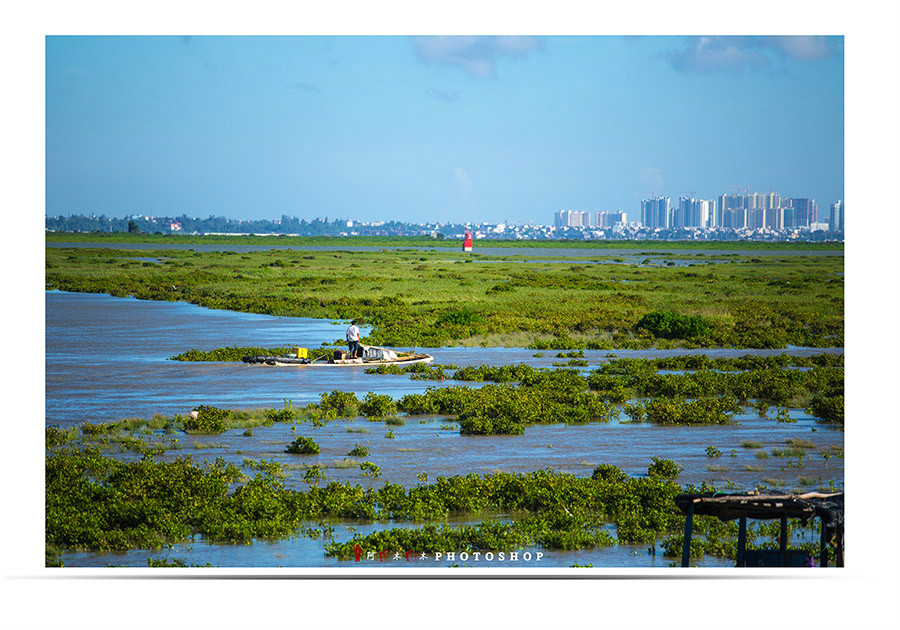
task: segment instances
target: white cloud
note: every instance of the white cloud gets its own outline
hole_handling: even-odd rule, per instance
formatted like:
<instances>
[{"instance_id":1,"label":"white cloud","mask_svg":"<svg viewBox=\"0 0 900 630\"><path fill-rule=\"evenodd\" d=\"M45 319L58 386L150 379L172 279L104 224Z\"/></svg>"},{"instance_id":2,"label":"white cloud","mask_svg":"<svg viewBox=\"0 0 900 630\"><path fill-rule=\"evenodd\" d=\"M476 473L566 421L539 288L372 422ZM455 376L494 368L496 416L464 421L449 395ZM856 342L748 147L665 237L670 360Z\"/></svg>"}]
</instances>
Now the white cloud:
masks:
<instances>
[{"instance_id":1,"label":"white cloud","mask_svg":"<svg viewBox=\"0 0 900 630\"><path fill-rule=\"evenodd\" d=\"M826 38L822 36L774 36L768 38L772 45L779 49L784 53L794 58L803 60L814 59L818 59L827 56L830 52Z\"/></svg>"},{"instance_id":2,"label":"white cloud","mask_svg":"<svg viewBox=\"0 0 900 630\"><path fill-rule=\"evenodd\" d=\"M688 37L681 49L669 51L666 56L673 68L680 71L699 73L756 71L770 66L773 60L789 58L804 61L823 58L831 53L827 38L822 36L723 36L711 37Z\"/></svg>"},{"instance_id":3,"label":"white cloud","mask_svg":"<svg viewBox=\"0 0 900 630\"><path fill-rule=\"evenodd\" d=\"M454 66L473 76L485 78L492 78L496 76L496 62L499 57L523 58L530 52L541 49L543 45L539 38L527 36L422 36L413 38L414 52L422 62Z\"/></svg>"},{"instance_id":4,"label":"white cloud","mask_svg":"<svg viewBox=\"0 0 900 630\"><path fill-rule=\"evenodd\" d=\"M461 190L465 192L471 192L473 188L473 185L464 169L460 167L455 167L453 170L455 178Z\"/></svg>"},{"instance_id":5,"label":"white cloud","mask_svg":"<svg viewBox=\"0 0 900 630\"><path fill-rule=\"evenodd\" d=\"M770 63L765 56L756 51L751 52L742 47L739 38L717 37L699 37L689 40L680 51L673 51L669 53L668 57L671 64L676 70L703 73L724 71L739 72L747 68L753 70L764 67Z\"/></svg>"}]
</instances>

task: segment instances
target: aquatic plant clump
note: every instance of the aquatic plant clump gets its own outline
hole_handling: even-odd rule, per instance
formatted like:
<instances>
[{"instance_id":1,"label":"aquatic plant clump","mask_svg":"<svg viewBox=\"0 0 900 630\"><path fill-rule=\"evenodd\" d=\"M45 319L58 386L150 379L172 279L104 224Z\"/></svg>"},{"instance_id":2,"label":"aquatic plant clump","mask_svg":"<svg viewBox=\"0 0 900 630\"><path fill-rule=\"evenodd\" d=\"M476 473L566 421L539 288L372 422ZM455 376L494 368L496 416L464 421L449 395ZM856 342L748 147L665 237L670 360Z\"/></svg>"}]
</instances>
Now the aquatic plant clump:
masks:
<instances>
[{"instance_id":1,"label":"aquatic plant clump","mask_svg":"<svg viewBox=\"0 0 900 630\"><path fill-rule=\"evenodd\" d=\"M668 459L652 457L653 462L648 469L648 473L650 477L664 479L675 479L680 473L682 468L673 461Z\"/></svg>"},{"instance_id":2,"label":"aquatic plant clump","mask_svg":"<svg viewBox=\"0 0 900 630\"><path fill-rule=\"evenodd\" d=\"M768 412L768 403L783 406L835 391L843 392L843 374L842 359L828 358L836 355L821 355L801 361L784 361L776 357L744 357L739 360L715 361L703 360L615 359L597 368L588 377L589 387L605 398L615 400L643 397L677 399L694 399L718 397L730 399L723 409L734 399L738 402L756 400L755 406ZM688 369L692 365L703 368L679 374L659 374L656 369ZM809 365L816 366L803 370L792 368Z\"/></svg>"},{"instance_id":3,"label":"aquatic plant clump","mask_svg":"<svg viewBox=\"0 0 900 630\"><path fill-rule=\"evenodd\" d=\"M218 408L206 405L201 405L191 414L183 419L184 431L188 433L207 434L223 433L226 429L226 419L230 418L232 414L231 410Z\"/></svg>"},{"instance_id":4,"label":"aquatic plant clump","mask_svg":"<svg viewBox=\"0 0 900 630\"><path fill-rule=\"evenodd\" d=\"M647 402L644 408L645 416L648 421L660 425L678 425L727 424L731 422L730 415L741 410L735 399L723 398L712 398L687 401L679 399L655 398Z\"/></svg>"},{"instance_id":5,"label":"aquatic plant clump","mask_svg":"<svg viewBox=\"0 0 900 630\"><path fill-rule=\"evenodd\" d=\"M317 454L321 451L319 446L313 439L302 436L298 436L286 449L286 452L293 454L308 455Z\"/></svg>"},{"instance_id":6,"label":"aquatic plant clump","mask_svg":"<svg viewBox=\"0 0 900 630\"><path fill-rule=\"evenodd\" d=\"M127 463L100 455L99 451L70 449L49 454L46 460L47 493L46 542L57 549L82 548L101 550L160 547L198 533L212 541L246 541L253 538L289 536L308 520L326 518L431 520L492 510L528 515L514 528L529 539L552 548L582 548L610 542L598 529L610 520L617 525L619 542L631 542L678 528L684 522L672 500L682 489L668 480L630 477L613 471L587 479L548 471L439 477L436 482L407 489L388 483L377 489L332 482L323 487L312 486L305 492L288 489L272 472L270 462L248 462L261 472L242 485L240 468L220 461L200 466L188 458L167 462L144 461ZM319 467L308 467L303 478L314 484L324 478ZM381 472L377 465L362 462L363 473L376 478Z\"/></svg>"},{"instance_id":7,"label":"aquatic plant clump","mask_svg":"<svg viewBox=\"0 0 900 630\"><path fill-rule=\"evenodd\" d=\"M335 390L329 393L322 393L319 408L324 413L326 418L330 419L355 417L359 412L361 404L354 393Z\"/></svg>"},{"instance_id":8,"label":"aquatic plant clump","mask_svg":"<svg viewBox=\"0 0 900 630\"><path fill-rule=\"evenodd\" d=\"M370 451L368 447L356 444L352 450L348 451L347 455L353 457L366 457L369 455Z\"/></svg>"},{"instance_id":9,"label":"aquatic plant clump","mask_svg":"<svg viewBox=\"0 0 900 630\"><path fill-rule=\"evenodd\" d=\"M487 385L481 388L450 387L446 388L430 388L423 394L410 394L403 397L398 403L399 410L411 415L455 415L460 427L460 433L474 435L521 434L529 424L544 423L569 423L604 422L615 416L617 411L613 405L586 391L586 386L561 386L570 375L564 375L561 379L534 382L530 385L522 384L518 387L499 385Z\"/></svg>"},{"instance_id":10,"label":"aquatic plant clump","mask_svg":"<svg viewBox=\"0 0 900 630\"><path fill-rule=\"evenodd\" d=\"M363 415L370 418L383 418L397 413L397 405L389 395L381 395L370 392L366 394L362 403L359 407L359 412Z\"/></svg>"}]
</instances>

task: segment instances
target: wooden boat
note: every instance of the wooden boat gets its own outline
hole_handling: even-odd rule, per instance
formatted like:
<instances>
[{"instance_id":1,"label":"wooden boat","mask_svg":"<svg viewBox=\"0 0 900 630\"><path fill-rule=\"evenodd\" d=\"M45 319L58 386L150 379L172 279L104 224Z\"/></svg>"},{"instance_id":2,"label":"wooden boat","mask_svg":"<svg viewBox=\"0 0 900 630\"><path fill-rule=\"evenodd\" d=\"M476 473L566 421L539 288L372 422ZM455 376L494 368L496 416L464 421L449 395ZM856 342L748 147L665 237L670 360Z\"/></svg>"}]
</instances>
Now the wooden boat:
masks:
<instances>
[{"instance_id":1,"label":"wooden boat","mask_svg":"<svg viewBox=\"0 0 900 630\"><path fill-rule=\"evenodd\" d=\"M429 363L433 361L433 357L429 354L409 352L399 352L386 348L360 345L364 356L360 358L349 358L341 351L337 351L332 355L326 355L313 359L290 356L243 356L242 361L247 364L263 364L273 366L337 367L365 367L383 365L408 365L418 363Z\"/></svg>"}]
</instances>

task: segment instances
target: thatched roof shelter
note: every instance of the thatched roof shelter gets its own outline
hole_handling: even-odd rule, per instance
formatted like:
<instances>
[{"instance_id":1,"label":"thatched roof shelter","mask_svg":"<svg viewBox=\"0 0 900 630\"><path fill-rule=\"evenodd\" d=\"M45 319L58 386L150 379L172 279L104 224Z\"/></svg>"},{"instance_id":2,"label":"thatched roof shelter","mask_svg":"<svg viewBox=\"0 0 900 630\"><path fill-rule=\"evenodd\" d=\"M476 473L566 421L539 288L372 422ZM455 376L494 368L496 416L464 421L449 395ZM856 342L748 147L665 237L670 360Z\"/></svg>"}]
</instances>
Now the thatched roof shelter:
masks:
<instances>
[{"instance_id":1,"label":"thatched roof shelter","mask_svg":"<svg viewBox=\"0 0 900 630\"><path fill-rule=\"evenodd\" d=\"M830 543L836 548L836 566L843 566L843 525L844 493L764 494L752 492L735 494L718 493L682 494L675 498L676 505L686 516L682 561L682 566L689 566L693 514L716 516L724 521L739 519L740 523L737 557L738 566L797 566L800 555L787 550L787 518L799 518L805 523L812 518L819 517L822 523L821 554L820 566L827 566L827 549ZM767 520L781 519L780 549L776 552L750 551L745 550L747 518Z\"/></svg>"}]
</instances>

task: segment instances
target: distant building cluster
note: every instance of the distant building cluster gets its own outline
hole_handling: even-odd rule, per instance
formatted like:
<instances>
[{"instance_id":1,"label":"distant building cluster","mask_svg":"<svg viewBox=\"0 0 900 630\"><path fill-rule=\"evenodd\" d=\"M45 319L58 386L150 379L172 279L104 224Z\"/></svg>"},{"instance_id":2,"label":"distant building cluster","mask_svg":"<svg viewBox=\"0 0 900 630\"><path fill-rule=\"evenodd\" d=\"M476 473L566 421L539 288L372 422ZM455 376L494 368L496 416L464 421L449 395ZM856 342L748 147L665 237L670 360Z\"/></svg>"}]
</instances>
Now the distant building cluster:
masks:
<instances>
[{"instance_id":1,"label":"distant building cluster","mask_svg":"<svg viewBox=\"0 0 900 630\"><path fill-rule=\"evenodd\" d=\"M593 213L588 211L570 210L561 210L555 213L554 220L554 228L578 227L585 228L591 227L604 228L613 228L617 226L627 224L627 216L625 212L601 212Z\"/></svg>"},{"instance_id":2,"label":"distant building cluster","mask_svg":"<svg viewBox=\"0 0 900 630\"><path fill-rule=\"evenodd\" d=\"M560 210L554 213L553 233L570 237L582 232L584 238L712 238L769 238L788 239L803 238L812 233L822 233L826 239L842 239L844 228L844 204L840 200L833 204L827 221L819 222L817 205L815 199L782 197L777 192L753 193L741 191L737 194L723 194L714 199L695 198L694 193L679 197L676 202L664 194L641 200L639 220L629 223L625 212L595 212L584 210Z\"/></svg>"},{"instance_id":3,"label":"distant building cluster","mask_svg":"<svg viewBox=\"0 0 900 630\"><path fill-rule=\"evenodd\" d=\"M781 198L777 193L772 192L765 194L758 193L723 195L719 198L720 210L716 213L717 225L725 228L740 229L745 228L779 230L810 227L817 223L817 207L814 199L802 198Z\"/></svg>"},{"instance_id":4,"label":"distant building cluster","mask_svg":"<svg viewBox=\"0 0 900 630\"><path fill-rule=\"evenodd\" d=\"M611 229L615 231L640 229L656 231L707 229L745 231L768 231L777 232L797 230L844 232L844 208L841 200L832 205L828 223L819 223L816 200L807 198L783 198L777 192L761 193L748 193L724 194L715 199L696 198L693 194L680 197L675 204L668 196L654 196L641 200L639 221L629 224L625 212L594 212L579 210L559 210L554 215L554 229L579 228Z\"/></svg>"},{"instance_id":5,"label":"distant building cluster","mask_svg":"<svg viewBox=\"0 0 900 630\"><path fill-rule=\"evenodd\" d=\"M739 230L747 229L754 230L766 229L777 231L794 228L809 228L817 224L817 209L815 200L806 198L783 198L775 193L722 194L717 200L698 199L691 196L681 196L675 206L667 196L656 196L641 201L641 223L643 227L651 229L693 228L719 228Z\"/></svg>"},{"instance_id":6,"label":"distant building cluster","mask_svg":"<svg viewBox=\"0 0 900 630\"><path fill-rule=\"evenodd\" d=\"M45 217L45 230L53 232L137 232L163 234L229 234L319 236L428 236L437 240L462 240L467 232L476 240L508 239L519 240L620 240L624 239L683 240L843 241L845 206L840 200L831 205L827 222L818 222L816 200L804 198L783 198L773 193L725 194L716 199L700 199L692 195L680 197L674 205L668 196L655 196L641 201L639 221L629 222L625 211L562 210L555 212L553 226L521 222L481 223L428 222L423 224L392 221L362 221L346 218L330 220L317 218L310 220L284 215L279 219L237 220L211 215L206 219L186 215L163 217L133 214L120 219L93 214Z\"/></svg>"}]
</instances>

